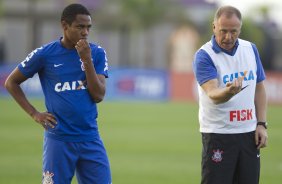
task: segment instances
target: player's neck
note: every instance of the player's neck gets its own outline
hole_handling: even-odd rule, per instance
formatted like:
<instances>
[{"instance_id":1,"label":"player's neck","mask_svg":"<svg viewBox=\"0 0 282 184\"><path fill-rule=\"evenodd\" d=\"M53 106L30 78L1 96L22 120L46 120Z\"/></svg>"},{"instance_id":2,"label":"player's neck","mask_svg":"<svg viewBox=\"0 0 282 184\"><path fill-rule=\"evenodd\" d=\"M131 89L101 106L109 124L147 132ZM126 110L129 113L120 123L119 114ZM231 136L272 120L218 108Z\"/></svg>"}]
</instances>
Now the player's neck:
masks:
<instances>
[{"instance_id":1,"label":"player's neck","mask_svg":"<svg viewBox=\"0 0 282 184\"><path fill-rule=\"evenodd\" d=\"M69 41L63 37L60 41L62 46L68 49L74 49L75 48L74 44L73 44Z\"/></svg>"}]
</instances>

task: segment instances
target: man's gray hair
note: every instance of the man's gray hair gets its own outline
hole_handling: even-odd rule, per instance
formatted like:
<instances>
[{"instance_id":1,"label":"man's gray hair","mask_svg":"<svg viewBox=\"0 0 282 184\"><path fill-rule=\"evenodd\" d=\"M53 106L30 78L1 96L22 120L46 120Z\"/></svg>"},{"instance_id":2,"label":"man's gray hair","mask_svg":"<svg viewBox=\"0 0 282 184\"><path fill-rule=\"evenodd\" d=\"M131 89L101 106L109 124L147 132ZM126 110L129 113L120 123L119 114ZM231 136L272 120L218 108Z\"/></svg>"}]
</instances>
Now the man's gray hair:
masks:
<instances>
[{"instance_id":1,"label":"man's gray hair","mask_svg":"<svg viewBox=\"0 0 282 184\"><path fill-rule=\"evenodd\" d=\"M236 8L232 6L221 6L223 7L219 7L216 12L214 18L215 23L222 15L226 16L228 18L233 17L231 16L236 15L236 16L242 23L242 16L240 11Z\"/></svg>"}]
</instances>

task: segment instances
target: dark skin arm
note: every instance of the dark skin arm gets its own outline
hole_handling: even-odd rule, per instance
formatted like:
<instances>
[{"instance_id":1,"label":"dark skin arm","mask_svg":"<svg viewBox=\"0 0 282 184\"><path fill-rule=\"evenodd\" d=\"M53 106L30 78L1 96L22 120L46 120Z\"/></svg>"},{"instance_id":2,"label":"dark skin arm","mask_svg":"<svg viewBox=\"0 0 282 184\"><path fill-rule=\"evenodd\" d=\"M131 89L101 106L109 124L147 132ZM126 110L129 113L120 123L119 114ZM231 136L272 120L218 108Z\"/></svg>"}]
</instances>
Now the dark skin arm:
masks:
<instances>
[{"instance_id":1,"label":"dark skin arm","mask_svg":"<svg viewBox=\"0 0 282 184\"><path fill-rule=\"evenodd\" d=\"M82 39L78 41L75 47L83 63L85 70L86 77L87 83L87 87L90 94L93 100L97 103L101 102L103 99L105 95L105 77L106 76L97 74L92 61L91 50L87 40L83 39Z\"/></svg>"},{"instance_id":2,"label":"dark skin arm","mask_svg":"<svg viewBox=\"0 0 282 184\"><path fill-rule=\"evenodd\" d=\"M20 84L26 80L28 79L20 72L18 68L15 68L11 74L8 77L5 82L5 86L8 91L15 100L27 114L29 114L37 123L41 125L46 129L49 127L54 128L57 123L55 117L51 114L47 112L40 112L29 102L20 86Z\"/></svg>"}]
</instances>

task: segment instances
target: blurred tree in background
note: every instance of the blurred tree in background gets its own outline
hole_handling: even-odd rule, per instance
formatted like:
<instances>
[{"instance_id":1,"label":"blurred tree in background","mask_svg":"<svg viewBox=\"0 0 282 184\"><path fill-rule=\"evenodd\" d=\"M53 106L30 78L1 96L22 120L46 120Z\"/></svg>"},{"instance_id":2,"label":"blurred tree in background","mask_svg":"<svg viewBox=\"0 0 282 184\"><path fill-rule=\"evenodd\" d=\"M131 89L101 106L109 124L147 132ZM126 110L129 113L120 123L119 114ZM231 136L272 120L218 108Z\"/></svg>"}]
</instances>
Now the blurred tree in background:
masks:
<instances>
[{"instance_id":1,"label":"blurred tree in background","mask_svg":"<svg viewBox=\"0 0 282 184\"><path fill-rule=\"evenodd\" d=\"M160 68L170 68L165 60L170 57L165 55L172 50L169 45L171 36L181 28L194 29L201 41L194 42L189 39L189 44L194 45L188 48L189 52L193 52L196 44L198 48L204 43L211 39L212 31L212 26L213 16L212 12L216 11L218 4L209 2L204 0L47 0L12 0L6 1L0 0L0 16L4 21L1 27L0 42L0 52L6 46L7 49L1 55L0 62L6 52L6 61L11 62L23 57L22 55L54 37L60 34L57 25L60 14L61 8L70 3L85 3L93 15L94 29L97 25L97 40L102 44L106 46L109 51L109 56L113 61L114 66ZM268 16L269 10L267 7L262 7L254 17L247 16L243 18L243 25L240 37L255 43L259 49L265 69L272 69L272 65L273 57L276 57L276 62L281 59L278 54L278 41L273 38L275 29L271 21ZM261 22L255 21L256 18L262 16ZM20 40L20 44L14 44ZM14 53L10 52L13 48Z\"/></svg>"},{"instance_id":2,"label":"blurred tree in background","mask_svg":"<svg viewBox=\"0 0 282 184\"><path fill-rule=\"evenodd\" d=\"M149 28L158 23L171 19L177 20L177 19L185 17L185 8L178 3L171 0L104 0L101 8L97 9L96 8L95 17L98 17L100 21L99 25L106 29L119 29L125 25L131 29L137 30L141 29L145 29Z\"/></svg>"},{"instance_id":3,"label":"blurred tree in background","mask_svg":"<svg viewBox=\"0 0 282 184\"><path fill-rule=\"evenodd\" d=\"M262 33L261 45L260 49L261 58L263 65L266 70L272 70L276 69L275 62L275 55L279 52L278 49L278 45L281 45L281 40L279 44L279 39L280 32L277 24L270 16L270 11L271 13L270 7L266 6L261 6L257 8L257 13L260 20L256 20L252 22L255 22Z\"/></svg>"},{"instance_id":4,"label":"blurred tree in background","mask_svg":"<svg viewBox=\"0 0 282 184\"><path fill-rule=\"evenodd\" d=\"M260 53L261 53L263 46L264 36L262 31L254 21L248 17L247 17L243 19L243 24L241 30L240 38L247 40L254 43L257 47Z\"/></svg>"},{"instance_id":5,"label":"blurred tree in background","mask_svg":"<svg viewBox=\"0 0 282 184\"><path fill-rule=\"evenodd\" d=\"M170 0L106 0L103 5L101 9L97 10L95 17L100 20L97 26L103 29L114 30L116 29L119 33L121 38L120 41L120 50L121 60L123 65L130 66L131 62L129 58L128 51L131 46L130 40L132 35L137 32L144 32L146 36L145 35L144 41L146 46L145 49L145 66L151 66L152 58L152 51L150 47L153 45L152 30L153 27L167 21L174 21L176 22L185 19L184 9L178 4Z\"/></svg>"}]
</instances>

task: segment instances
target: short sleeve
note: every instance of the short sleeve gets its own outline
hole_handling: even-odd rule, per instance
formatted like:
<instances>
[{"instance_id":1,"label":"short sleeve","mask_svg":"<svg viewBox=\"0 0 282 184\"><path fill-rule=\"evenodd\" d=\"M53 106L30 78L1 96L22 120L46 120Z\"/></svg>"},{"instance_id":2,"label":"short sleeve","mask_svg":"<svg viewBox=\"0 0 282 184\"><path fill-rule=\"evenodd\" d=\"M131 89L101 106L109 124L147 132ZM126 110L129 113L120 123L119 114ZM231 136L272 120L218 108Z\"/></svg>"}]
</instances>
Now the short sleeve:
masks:
<instances>
[{"instance_id":1,"label":"short sleeve","mask_svg":"<svg viewBox=\"0 0 282 184\"><path fill-rule=\"evenodd\" d=\"M257 66L257 83L261 82L261 81L265 80L266 76L265 78L265 74L262 64L259 54L258 50L255 44L252 44L252 48L253 48L256 60Z\"/></svg>"},{"instance_id":2,"label":"short sleeve","mask_svg":"<svg viewBox=\"0 0 282 184\"><path fill-rule=\"evenodd\" d=\"M108 60L106 55L106 51L101 47L99 45L96 51L96 54L93 62L94 62L95 69L98 75L99 74L104 75L107 79L108 77Z\"/></svg>"},{"instance_id":3,"label":"short sleeve","mask_svg":"<svg viewBox=\"0 0 282 184\"><path fill-rule=\"evenodd\" d=\"M205 50L201 49L200 50L196 52L193 63L193 68L194 74L199 84L200 85L201 85L210 80L217 78L217 71L215 66L211 58Z\"/></svg>"},{"instance_id":4,"label":"short sleeve","mask_svg":"<svg viewBox=\"0 0 282 184\"><path fill-rule=\"evenodd\" d=\"M42 51L42 47L34 50L29 54L28 55L18 66L18 68L25 77L29 78L33 77L33 75L41 70L43 66L42 58L40 52Z\"/></svg>"}]
</instances>

